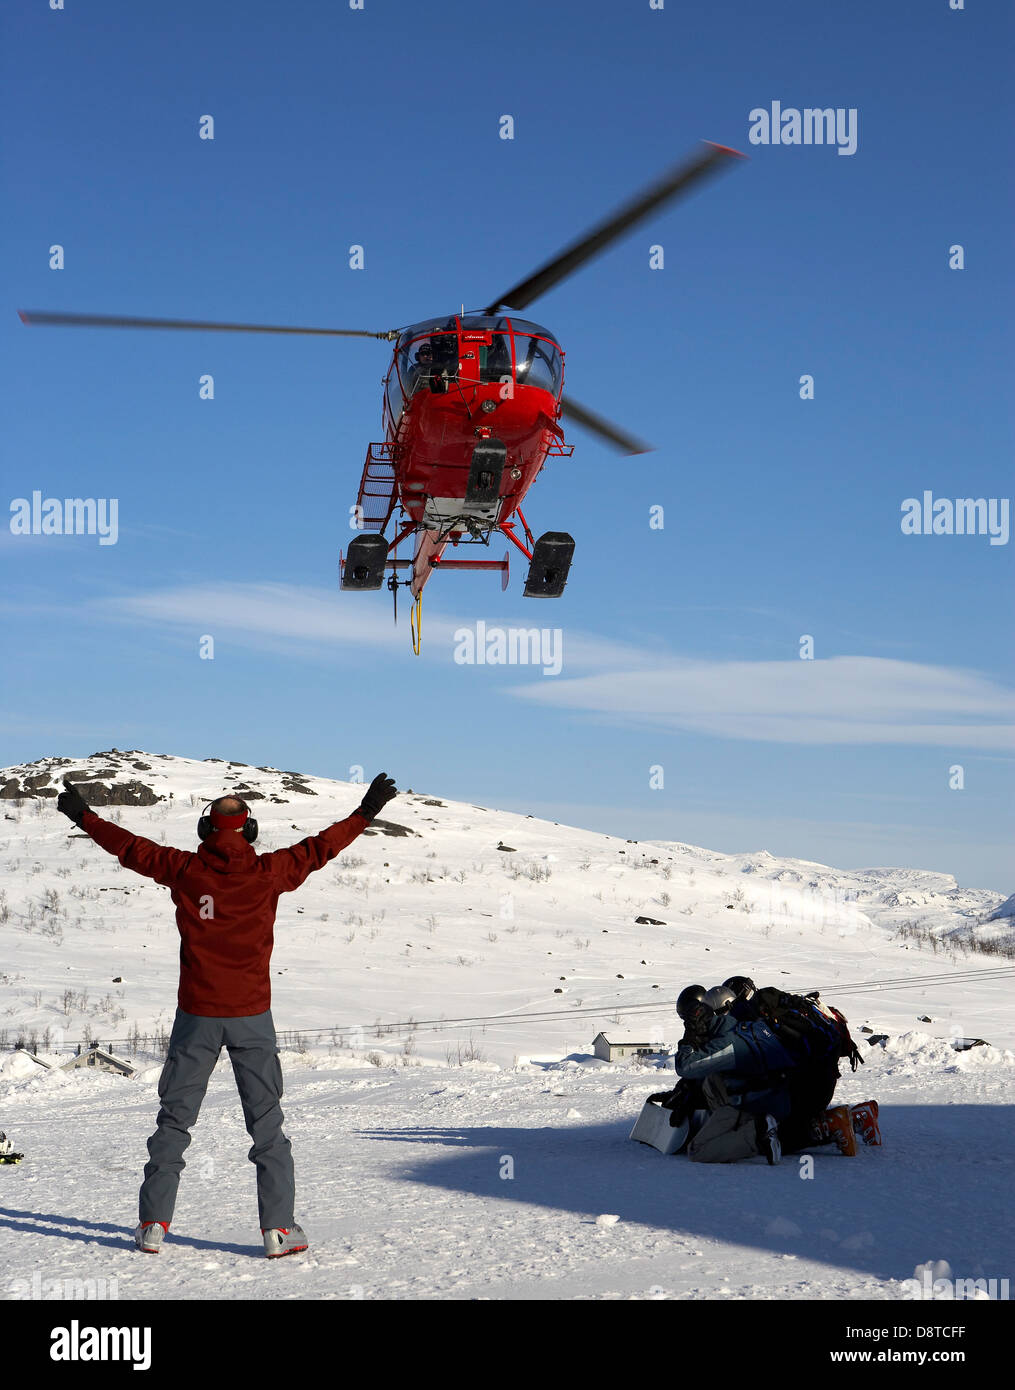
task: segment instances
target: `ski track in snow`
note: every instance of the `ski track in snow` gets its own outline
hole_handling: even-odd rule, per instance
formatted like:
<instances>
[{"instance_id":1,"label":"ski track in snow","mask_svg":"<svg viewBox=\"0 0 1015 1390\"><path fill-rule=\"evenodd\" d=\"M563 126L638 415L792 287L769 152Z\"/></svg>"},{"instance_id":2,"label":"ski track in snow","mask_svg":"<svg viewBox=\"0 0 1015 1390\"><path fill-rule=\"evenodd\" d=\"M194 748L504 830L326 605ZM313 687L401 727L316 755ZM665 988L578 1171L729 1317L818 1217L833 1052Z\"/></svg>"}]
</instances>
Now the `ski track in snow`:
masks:
<instances>
[{"instance_id":1,"label":"ski track in snow","mask_svg":"<svg viewBox=\"0 0 1015 1390\"><path fill-rule=\"evenodd\" d=\"M155 1055L131 1081L92 1072L44 1072L20 1054L0 1054L0 1123L27 1158L0 1170L0 1298L22 1298L34 1280L116 1280L119 1299L697 1299L897 1299L919 1263L945 1259L959 1278L1011 1278L1011 1121L1015 1068L1011 979L924 985L836 998L835 984L998 967L1004 960L946 950L956 931L1004 931L985 920L1002 895L959 889L947 875L909 870L841 871L764 854L722 855L680 844L630 842L515 815L403 795L386 812L420 837L367 836L280 905L273 970L274 1013L280 1029L365 1024L363 1039L284 1053L286 1131L293 1140L300 1219L311 1241L308 1253L269 1263L262 1254L247 1137L227 1059L217 1068L189 1151L174 1223L163 1254L148 1258L132 1248L138 1185L158 1105ZM681 985L745 970L761 982L824 990L851 1020L891 1035L886 1048L862 1046L868 1065L841 1081L837 1100L879 1099L885 1146L850 1159L819 1149L807 1179L798 1159L703 1167L628 1142L643 1096L671 1085L672 1069L591 1062L591 1037L612 1023L675 1043L673 1000ZM178 942L167 892L129 874L43 804L1 802L0 851L10 916L1 923L0 1030L84 1032L112 1039L172 1022ZM200 801L238 779L277 792L279 773L134 754L153 770L129 773L175 801L118 811L124 825L156 840L191 846ZM294 841L349 813L363 788L307 777L315 796L287 792L288 804L256 803L266 848ZM370 1024L470 1014L501 1015L501 1022L378 1033ZM946 943L934 953L894 934L907 917ZM449 1066L443 1054L470 1035L485 1060ZM996 1044L958 1054L948 1043L957 1032ZM519 1024L506 1021L536 1009L559 1009L564 1017ZM55 770L116 766L109 757L70 763ZM626 1014L624 1005L654 998L658 1011ZM634 925L636 914L663 919L664 926ZM46 908L43 893L55 887L61 906ZM600 1014L567 1018L578 1002Z\"/></svg>"}]
</instances>

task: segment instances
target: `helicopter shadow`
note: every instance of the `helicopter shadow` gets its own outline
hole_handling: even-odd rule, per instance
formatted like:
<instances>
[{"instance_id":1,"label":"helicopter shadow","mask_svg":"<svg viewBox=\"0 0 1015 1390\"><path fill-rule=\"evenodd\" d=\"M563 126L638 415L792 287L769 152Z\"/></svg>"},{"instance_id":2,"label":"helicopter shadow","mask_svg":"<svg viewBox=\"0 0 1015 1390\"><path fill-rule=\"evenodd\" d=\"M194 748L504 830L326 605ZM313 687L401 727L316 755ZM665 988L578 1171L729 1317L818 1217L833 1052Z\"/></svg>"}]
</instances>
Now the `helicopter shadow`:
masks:
<instances>
[{"instance_id":1,"label":"helicopter shadow","mask_svg":"<svg viewBox=\"0 0 1015 1390\"><path fill-rule=\"evenodd\" d=\"M880 1280L911 1279L918 1264L946 1258L958 1278L1003 1278L1011 1275L1011 1228L1005 1229L1015 1168L1011 1145L1012 1107L983 1105L934 1106L882 1106L883 1147L863 1149L852 1159L826 1147L786 1158L774 1169L761 1158L723 1165L694 1164L683 1155L666 1156L628 1139L634 1116L610 1123L542 1128L461 1127L358 1131L363 1138L437 1151L407 1165L403 1175L411 1182L499 1202L517 1202L594 1221L600 1213L616 1214L620 1221L727 1244L853 1270ZM507 1157L514 1176L501 1178Z\"/></svg>"}]
</instances>

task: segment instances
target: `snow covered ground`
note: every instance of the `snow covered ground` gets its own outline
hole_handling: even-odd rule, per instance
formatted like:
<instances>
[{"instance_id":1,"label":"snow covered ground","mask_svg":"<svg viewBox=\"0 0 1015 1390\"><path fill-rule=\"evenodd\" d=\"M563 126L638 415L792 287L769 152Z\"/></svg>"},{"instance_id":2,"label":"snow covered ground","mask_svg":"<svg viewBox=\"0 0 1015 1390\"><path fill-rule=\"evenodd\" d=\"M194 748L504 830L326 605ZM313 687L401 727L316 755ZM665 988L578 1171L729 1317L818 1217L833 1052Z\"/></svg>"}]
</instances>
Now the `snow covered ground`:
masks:
<instances>
[{"instance_id":1,"label":"snow covered ground","mask_svg":"<svg viewBox=\"0 0 1015 1390\"><path fill-rule=\"evenodd\" d=\"M114 1280L118 1298L901 1298L918 1264L945 1259L956 1278L1011 1278L1015 1016L1009 958L968 952L969 936L998 940L1012 930L1010 917L987 923L1002 895L958 888L948 876L909 870L842 871L758 853L725 856L679 843L633 842L413 793L386 808L395 831L365 836L280 906L273 966L274 1018L288 1036L285 1109L297 1165L298 1211L312 1242L307 1254L277 1263L262 1259L246 1135L227 1060L216 1071L191 1147L170 1242L157 1260L139 1257L129 1243L160 1067L151 1037L173 1020L178 942L167 891L129 874L56 813L52 798L0 801L0 1125L29 1157L0 1171L0 1297L22 1298L51 1281ZM614 1028L673 1046L675 993L690 980L712 985L734 971L794 989L818 987L860 1027L889 1035L886 1046L863 1046L868 1065L840 1083L843 1100L880 1099L885 1145L851 1160L820 1150L809 1165L698 1167L627 1141L644 1096L667 1085L673 1071L601 1063L590 1056L594 1034ZM136 780L164 800L96 810L157 841L190 847L202 802L232 786L254 791L263 849L294 841L349 813L363 787L262 769L141 754L114 754L0 772L0 786L77 771L110 785ZM10 1050L19 1037L56 1063L85 1035L115 1043L148 1033L135 1078L45 1069ZM956 1036L983 1038L992 1045L956 1052Z\"/></svg>"},{"instance_id":2,"label":"snow covered ground","mask_svg":"<svg viewBox=\"0 0 1015 1390\"><path fill-rule=\"evenodd\" d=\"M100 1075L41 1073L3 1085L3 1114L30 1158L2 1173L5 1186L0 1222L5 1297L24 1296L33 1281L115 1280L118 1298L768 1298L899 1299L918 1264L947 1259L956 1278L1011 1278L1012 1054L984 1048L962 1054L914 1032L873 1053L861 1076L843 1081L845 1099L881 1098L885 1146L850 1159L819 1150L809 1179L799 1159L704 1168L627 1141L641 1101L660 1081L634 1069L576 1065L503 1069L487 1064L385 1068L355 1066L342 1057L284 1055L287 1125L296 1156L300 1214L312 1243L308 1253L276 1264L264 1261L257 1230L253 1170L227 1061L217 1069L192 1145L170 1241L159 1259L141 1259L128 1242L144 1148L156 1109L157 1065L130 1081Z\"/></svg>"}]
</instances>

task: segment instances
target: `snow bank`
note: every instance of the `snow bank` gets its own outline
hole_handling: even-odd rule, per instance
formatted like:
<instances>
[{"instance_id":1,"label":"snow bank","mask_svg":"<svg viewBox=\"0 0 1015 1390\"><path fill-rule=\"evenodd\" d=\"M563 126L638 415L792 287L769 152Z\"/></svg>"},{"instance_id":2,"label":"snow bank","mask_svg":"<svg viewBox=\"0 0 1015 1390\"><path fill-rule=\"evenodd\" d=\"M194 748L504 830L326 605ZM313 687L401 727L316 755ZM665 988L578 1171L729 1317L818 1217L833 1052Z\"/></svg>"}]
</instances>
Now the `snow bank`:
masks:
<instances>
[{"instance_id":1,"label":"snow bank","mask_svg":"<svg viewBox=\"0 0 1015 1390\"><path fill-rule=\"evenodd\" d=\"M1015 1053L988 1045L975 1047L959 1053L952 1045L951 1039L936 1038L918 1030L913 1030L889 1039L884 1045L883 1054L889 1073L911 1074L915 1068L930 1067L942 1067L950 1071L974 1071L997 1066L1015 1067Z\"/></svg>"}]
</instances>

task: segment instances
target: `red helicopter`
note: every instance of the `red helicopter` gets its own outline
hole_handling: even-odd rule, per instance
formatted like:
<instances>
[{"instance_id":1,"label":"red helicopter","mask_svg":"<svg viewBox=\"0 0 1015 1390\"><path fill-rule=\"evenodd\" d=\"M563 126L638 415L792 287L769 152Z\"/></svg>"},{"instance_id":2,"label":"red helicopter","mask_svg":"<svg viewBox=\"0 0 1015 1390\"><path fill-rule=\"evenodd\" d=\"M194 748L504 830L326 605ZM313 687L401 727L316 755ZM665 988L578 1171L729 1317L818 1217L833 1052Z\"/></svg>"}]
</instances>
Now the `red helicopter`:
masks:
<instances>
[{"instance_id":1,"label":"red helicopter","mask_svg":"<svg viewBox=\"0 0 1015 1390\"><path fill-rule=\"evenodd\" d=\"M384 441L369 444L353 515L360 531L340 560L343 590L379 590L387 572L397 611L397 588L404 583L415 600L413 635L416 652L422 589L434 571L447 569L496 570L507 588L510 559L445 558L446 546L489 545L493 534L500 533L529 560L524 596L559 597L564 591L574 551L574 539L565 532L547 532L535 541L520 506L548 457L570 457L574 447L565 443L561 416L595 433L626 454L644 453L650 447L563 394L564 352L550 330L515 315L651 213L730 160L745 157L729 147L708 143L695 158L671 171L480 312L453 315L386 332L19 311L25 324L203 330L369 337L396 343L384 385ZM412 558L398 558L397 549L411 535L416 536ZM397 508L399 513L390 540L384 535ZM405 581L397 579L399 569L412 572Z\"/></svg>"}]
</instances>

